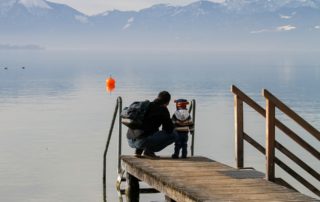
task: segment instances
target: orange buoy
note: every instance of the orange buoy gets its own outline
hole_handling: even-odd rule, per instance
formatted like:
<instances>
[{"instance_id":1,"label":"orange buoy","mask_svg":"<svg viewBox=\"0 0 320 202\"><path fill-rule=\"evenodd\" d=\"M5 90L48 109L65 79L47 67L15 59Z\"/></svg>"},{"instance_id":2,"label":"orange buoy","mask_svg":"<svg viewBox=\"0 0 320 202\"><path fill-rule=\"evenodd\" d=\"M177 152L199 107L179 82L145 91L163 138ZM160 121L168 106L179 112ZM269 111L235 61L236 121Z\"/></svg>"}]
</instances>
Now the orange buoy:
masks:
<instances>
[{"instance_id":1,"label":"orange buoy","mask_svg":"<svg viewBox=\"0 0 320 202\"><path fill-rule=\"evenodd\" d=\"M107 92L111 93L115 88L115 81L111 76L107 79L106 80L106 88Z\"/></svg>"}]
</instances>

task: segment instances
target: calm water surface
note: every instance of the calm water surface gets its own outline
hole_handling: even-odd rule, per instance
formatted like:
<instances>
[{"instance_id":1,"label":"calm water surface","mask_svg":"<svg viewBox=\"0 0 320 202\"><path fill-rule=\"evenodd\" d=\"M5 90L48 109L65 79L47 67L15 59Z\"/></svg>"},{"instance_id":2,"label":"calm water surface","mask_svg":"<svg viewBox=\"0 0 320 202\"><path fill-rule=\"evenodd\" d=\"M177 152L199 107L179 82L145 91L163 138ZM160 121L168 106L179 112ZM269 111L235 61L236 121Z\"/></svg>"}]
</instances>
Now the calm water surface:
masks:
<instances>
[{"instance_id":1,"label":"calm water surface","mask_svg":"<svg viewBox=\"0 0 320 202\"><path fill-rule=\"evenodd\" d=\"M24 201L29 202L102 201L102 161L104 148L117 96L122 96L125 106L136 100L153 99L160 90L169 90L174 98L197 99L197 114L195 152L198 155L204 155L234 167L234 137L233 96L230 92L230 85L235 84L264 107L265 103L260 90L265 87L286 103L318 129L320 128L320 64L319 53L277 53L273 52L249 53L218 52L208 53L173 53L169 52L151 53L131 53L52 51L29 52L19 51L0 51L0 201L13 202ZM245 111L245 131L264 145L264 119L246 106ZM114 133L108 158L108 200L116 201L115 185L117 161L116 157L117 139ZM281 132L277 131L277 138L319 172L320 168L319 161L288 140ZM245 165L264 171L264 157L245 144ZM277 116L301 135L316 148L320 149L320 144L303 130L277 111ZM110 74L117 80L116 89L111 95L105 91L105 80ZM278 175L285 178L295 186L308 194L300 185L277 168ZM142 201L163 201L163 195L143 196ZM172 153L174 147L170 147L159 153L167 156ZM124 140L124 153L129 154L133 153ZM313 180L315 186L320 187L319 181ZM169 107L171 112L175 109L172 102Z\"/></svg>"}]
</instances>

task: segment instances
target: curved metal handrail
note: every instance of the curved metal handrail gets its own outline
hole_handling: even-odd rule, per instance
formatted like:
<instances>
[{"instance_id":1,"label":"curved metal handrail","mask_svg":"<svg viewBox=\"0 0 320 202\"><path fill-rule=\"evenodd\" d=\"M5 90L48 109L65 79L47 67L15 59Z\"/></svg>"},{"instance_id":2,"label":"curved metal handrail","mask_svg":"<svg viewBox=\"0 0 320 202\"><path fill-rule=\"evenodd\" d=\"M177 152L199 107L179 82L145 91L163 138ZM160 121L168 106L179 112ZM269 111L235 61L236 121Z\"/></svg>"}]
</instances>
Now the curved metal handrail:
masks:
<instances>
[{"instance_id":1,"label":"curved metal handrail","mask_svg":"<svg viewBox=\"0 0 320 202\"><path fill-rule=\"evenodd\" d=\"M192 117L193 125L194 125L193 127L193 131L191 133L191 156L194 156L194 141L195 137L194 139L195 131L195 123L196 117L195 113L196 107L196 101L194 98L192 101L191 99L191 104L189 109L189 113L193 112L192 113Z\"/></svg>"},{"instance_id":2,"label":"curved metal handrail","mask_svg":"<svg viewBox=\"0 0 320 202\"><path fill-rule=\"evenodd\" d=\"M105 202L107 202L107 198L106 183L106 159L109 146L113 130L115 122L117 115L118 109L119 111L119 123L121 123L120 112L121 114L122 108L122 98L119 96L117 99L111 124L109 131L108 137L103 157L103 198ZM121 124L119 124L119 144L121 141ZM119 161L118 160L118 172L120 172L119 166L120 168ZM121 149L119 149L119 152L118 154L120 157L121 153ZM121 145L119 145L119 148L121 148ZM118 159L120 159L119 156Z\"/></svg>"}]
</instances>

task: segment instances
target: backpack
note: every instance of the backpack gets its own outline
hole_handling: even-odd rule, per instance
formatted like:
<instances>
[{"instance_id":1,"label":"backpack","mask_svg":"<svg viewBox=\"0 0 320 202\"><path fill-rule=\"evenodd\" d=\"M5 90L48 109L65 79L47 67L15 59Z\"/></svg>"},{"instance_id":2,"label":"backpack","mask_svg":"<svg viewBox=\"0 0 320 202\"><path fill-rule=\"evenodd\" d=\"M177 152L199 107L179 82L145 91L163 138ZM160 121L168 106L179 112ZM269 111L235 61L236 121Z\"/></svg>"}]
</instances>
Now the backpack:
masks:
<instances>
[{"instance_id":1,"label":"backpack","mask_svg":"<svg viewBox=\"0 0 320 202\"><path fill-rule=\"evenodd\" d=\"M121 122L129 128L132 129L141 129L142 127L145 115L149 107L150 103L149 99L145 101L137 101L132 103L129 107L125 107L122 112L121 115L122 120Z\"/></svg>"}]
</instances>

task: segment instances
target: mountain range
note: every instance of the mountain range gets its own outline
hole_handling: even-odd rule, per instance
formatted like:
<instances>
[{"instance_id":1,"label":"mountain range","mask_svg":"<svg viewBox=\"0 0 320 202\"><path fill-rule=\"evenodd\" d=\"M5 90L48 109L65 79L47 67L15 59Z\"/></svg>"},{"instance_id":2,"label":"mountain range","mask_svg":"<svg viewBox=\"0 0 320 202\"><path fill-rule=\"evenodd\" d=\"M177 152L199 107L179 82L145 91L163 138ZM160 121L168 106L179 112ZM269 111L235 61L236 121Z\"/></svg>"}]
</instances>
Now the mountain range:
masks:
<instances>
[{"instance_id":1,"label":"mountain range","mask_svg":"<svg viewBox=\"0 0 320 202\"><path fill-rule=\"evenodd\" d=\"M320 44L320 0L226 0L222 3L216 3L209 1L198 1L185 6L176 6L165 4L160 4L138 11L124 11L114 10L91 16L86 15L66 5L54 3L44 0L0 0L0 44L35 44L49 48L100 49L152 48L157 49L204 49L227 50L247 49L266 50L278 49L291 50L319 50Z\"/></svg>"}]
</instances>

